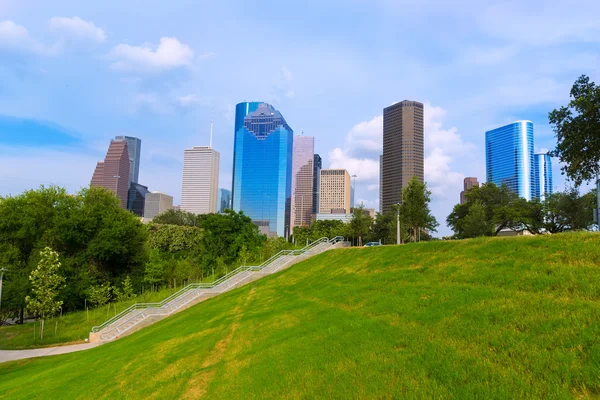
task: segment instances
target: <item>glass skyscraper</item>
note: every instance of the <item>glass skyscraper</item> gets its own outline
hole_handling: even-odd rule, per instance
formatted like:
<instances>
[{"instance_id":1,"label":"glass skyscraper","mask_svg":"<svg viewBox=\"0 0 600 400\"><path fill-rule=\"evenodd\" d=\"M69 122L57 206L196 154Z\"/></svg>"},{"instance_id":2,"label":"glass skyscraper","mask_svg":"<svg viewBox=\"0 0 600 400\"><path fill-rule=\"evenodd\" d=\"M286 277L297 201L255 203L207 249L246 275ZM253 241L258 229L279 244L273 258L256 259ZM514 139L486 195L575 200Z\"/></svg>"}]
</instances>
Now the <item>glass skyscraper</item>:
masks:
<instances>
[{"instance_id":1,"label":"glass skyscraper","mask_svg":"<svg viewBox=\"0 0 600 400\"><path fill-rule=\"evenodd\" d=\"M547 195L552 194L553 186L552 165L551 156L548 154L535 154L535 190L534 197L543 201Z\"/></svg>"},{"instance_id":2,"label":"glass skyscraper","mask_svg":"<svg viewBox=\"0 0 600 400\"><path fill-rule=\"evenodd\" d=\"M116 136L114 140L126 140L128 147L128 151L130 162L130 170L129 181L132 183L138 183L141 151L141 140L138 138L126 136Z\"/></svg>"},{"instance_id":3,"label":"glass skyscraper","mask_svg":"<svg viewBox=\"0 0 600 400\"><path fill-rule=\"evenodd\" d=\"M290 217L293 135L293 131L279 112L268 103L241 103L236 106L235 136L234 145L233 190L232 189L233 207L234 211L242 211L258 225L264 227L268 225L269 234L285 237L290 233Z\"/></svg>"},{"instance_id":4,"label":"glass skyscraper","mask_svg":"<svg viewBox=\"0 0 600 400\"><path fill-rule=\"evenodd\" d=\"M529 200L535 197L535 164L533 151L534 147L533 140L533 123L529 121L518 121L486 132L485 136L486 142L486 164L487 182L496 184L498 186L505 184L520 197Z\"/></svg>"}]
</instances>

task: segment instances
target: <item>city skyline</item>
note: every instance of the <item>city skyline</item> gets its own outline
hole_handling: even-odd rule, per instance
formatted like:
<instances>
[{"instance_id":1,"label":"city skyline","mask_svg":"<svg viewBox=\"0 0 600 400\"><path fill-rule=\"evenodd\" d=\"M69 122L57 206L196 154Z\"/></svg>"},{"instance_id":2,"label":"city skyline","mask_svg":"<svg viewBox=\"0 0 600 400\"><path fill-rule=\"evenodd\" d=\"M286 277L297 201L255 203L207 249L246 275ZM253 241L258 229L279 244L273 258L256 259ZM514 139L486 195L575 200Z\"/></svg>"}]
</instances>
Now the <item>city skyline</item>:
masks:
<instances>
[{"instance_id":1,"label":"city skyline","mask_svg":"<svg viewBox=\"0 0 600 400\"><path fill-rule=\"evenodd\" d=\"M144 142L140 183L173 195L179 205L183 149L194 143L208 143L208 127L214 118L214 146L222 155L219 187L230 188L233 171L232 136L236 105L242 99L268 101L284 113L290 125L316 138L315 152L322 155L324 168L344 168L356 176L356 203L364 201L367 207L378 208L378 158L381 153L382 108L408 97L425 103L425 178L432 193L432 212L442 224L439 236L450 233L443 222L456 202L465 176L474 176L485 182L484 132L515 120L530 119L536 126L536 153L553 148L555 143L546 113L567 102L572 82L583 72L596 82L600 79L595 14L600 6L588 1L588 13L565 9L552 1L540 9L535 2L495 5L472 2L449 8L445 3L407 4L401 8L391 2L304 4L281 4L276 14L274 9L251 10L241 2L173 7L153 3L142 16L136 6L109 0L96 9L87 4L62 1L45 4L9 0L0 5L0 53L4 60L0 78L0 195L14 194L45 184L65 186L71 193L87 185L96 161L103 158L109 139L121 135L141 138ZM302 33L290 28L318 9L320 15L333 18L336 24L323 24L313 20ZM81 19L80 30L49 29L49 21L56 16L74 20L75 15ZM256 51L237 39L250 31L260 38L269 38L270 48ZM565 188L557 160L553 161L554 188ZM290 16L289 24L272 23L280 13ZM198 25L192 15L205 14L207 23ZM523 19L533 15L533 20L523 24ZM231 12L241 6L245 13ZM423 29L434 23L435 31ZM37 162L49 167L40 171Z\"/></svg>"}]
</instances>

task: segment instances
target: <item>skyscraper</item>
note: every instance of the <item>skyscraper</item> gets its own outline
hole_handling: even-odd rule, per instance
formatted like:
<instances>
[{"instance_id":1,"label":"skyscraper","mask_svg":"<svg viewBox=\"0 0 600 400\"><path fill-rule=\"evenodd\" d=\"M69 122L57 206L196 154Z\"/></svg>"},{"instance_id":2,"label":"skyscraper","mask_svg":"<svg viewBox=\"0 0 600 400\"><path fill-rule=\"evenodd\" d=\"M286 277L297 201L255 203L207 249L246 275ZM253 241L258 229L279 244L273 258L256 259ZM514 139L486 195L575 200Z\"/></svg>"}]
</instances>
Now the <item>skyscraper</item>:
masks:
<instances>
[{"instance_id":1,"label":"skyscraper","mask_svg":"<svg viewBox=\"0 0 600 400\"><path fill-rule=\"evenodd\" d=\"M319 154L315 154L313 162L313 195L312 214L316 215L319 211L319 204L320 182L320 172L322 168L322 159Z\"/></svg>"},{"instance_id":2,"label":"skyscraper","mask_svg":"<svg viewBox=\"0 0 600 400\"><path fill-rule=\"evenodd\" d=\"M184 160L181 203L181 210L197 214L217 213L219 169L220 154L209 146L194 146L193 148L184 150Z\"/></svg>"},{"instance_id":3,"label":"skyscraper","mask_svg":"<svg viewBox=\"0 0 600 400\"><path fill-rule=\"evenodd\" d=\"M498 186L505 184L520 197L530 201L535 195L535 176L533 151L534 147L533 138L533 123L529 121L518 121L486 132L485 136L486 142L486 168L487 182L496 184Z\"/></svg>"},{"instance_id":4,"label":"skyscraper","mask_svg":"<svg viewBox=\"0 0 600 400\"><path fill-rule=\"evenodd\" d=\"M291 183L292 171L293 131L287 123L281 113L272 106L261 102L254 111L247 112L254 107L254 103L241 103L236 106L236 127L234 145L233 189L232 194L234 211L242 211L258 225L264 227L267 223L270 235L288 236L290 229ZM242 115L245 115L241 126Z\"/></svg>"},{"instance_id":5,"label":"skyscraper","mask_svg":"<svg viewBox=\"0 0 600 400\"><path fill-rule=\"evenodd\" d=\"M130 162L130 168L129 181L133 183L138 183L139 175L139 171L141 152L141 140L138 138L127 136L116 136L114 140L124 140L127 142L129 158Z\"/></svg>"},{"instance_id":6,"label":"skyscraper","mask_svg":"<svg viewBox=\"0 0 600 400\"><path fill-rule=\"evenodd\" d=\"M326 213L339 214L350 214L351 210L351 189L350 176L347 170L343 169L321 169L321 175L320 190L319 213L326 214Z\"/></svg>"},{"instance_id":7,"label":"skyscraper","mask_svg":"<svg viewBox=\"0 0 600 400\"><path fill-rule=\"evenodd\" d=\"M91 186L103 187L111 191L117 195L120 201L122 208L127 209L128 192L130 185L129 178L130 164L128 150L126 141L118 140L112 140L109 146L104 162L98 162L91 181Z\"/></svg>"},{"instance_id":8,"label":"skyscraper","mask_svg":"<svg viewBox=\"0 0 600 400\"><path fill-rule=\"evenodd\" d=\"M173 197L166 194L156 191L151 192L153 193L148 193L145 198L144 218L151 220L155 217L173 208Z\"/></svg>"},{"instance_id":9,"label":"skyscraper","mask_svg":"<svg viewBox=\"0 0 600 400\"><path fill-rule=\"evenodd\" d=\"M478 178L474 177L466 177L468 178L464 178L464 189L460 194L460 203L461 205L465 203L465 199L464 194L470 189L475 186L479 186Z\"/></svg>"},{"instance_id":10,"label":"skyscraper","mask_svg":"<svg viewBox=\"0 0 600 400\"><path fill-rule=\"evenodd\" d=\"M379 158L380 167L379 182L379 213L383 213L383 190L382 192L383 184L382 186L383 178L383 155L380 155Z\"/></svg>"},{"instance_id":11,"label":"skyscraper","mask_svg":"<svg viewBox=\"0 0 600 400\"><path fill-rule=\"evenodd\" d=\"M224 213L226 209L231 209L231 191L227 189L221 188L219 190L218 211L220 213Z\"/></svg>"},{"instance_id":12,"label":"skyscraper","mask_svg":"<svg viewBox=\"0 0 600 400\"><path fill-rule=\"evenodd\" d=\"M383 151L381 171L382 178L381 182L382 211L386 212L395 204L400 203L402 190L407 184L415 175L422 183L424 180L424 130L423 121L424 115L423 104L415 101L405 100L383 109Z\"/></svg>"},{"instance_id":13,"label":"skyscraper","mask_svg":"<svg viewBox=\"0 0 600 400\"><path fill-rule=\"evenodd\" d=\"M543 201L547 195L552 194L553 189L552 163L550 154L544 153L542 154L534 154L535 161L534 165L535 175L534 182L535 180L535 190L534 197Z\"/></svg>"},{"instance_id":14,"label":"skyscraper","mask_svg":"<svg viewBox=\"0 0 600 400\"><path fill-rule=\"evenodd\" d=\"M293 140L292 184L292 198L291 209L292 233L295 226L306 226L310 225L313 203L313 198L314 168L313 164L314 160L314 137L302 136L295 136Z\"/></svg>"}]
</instances>

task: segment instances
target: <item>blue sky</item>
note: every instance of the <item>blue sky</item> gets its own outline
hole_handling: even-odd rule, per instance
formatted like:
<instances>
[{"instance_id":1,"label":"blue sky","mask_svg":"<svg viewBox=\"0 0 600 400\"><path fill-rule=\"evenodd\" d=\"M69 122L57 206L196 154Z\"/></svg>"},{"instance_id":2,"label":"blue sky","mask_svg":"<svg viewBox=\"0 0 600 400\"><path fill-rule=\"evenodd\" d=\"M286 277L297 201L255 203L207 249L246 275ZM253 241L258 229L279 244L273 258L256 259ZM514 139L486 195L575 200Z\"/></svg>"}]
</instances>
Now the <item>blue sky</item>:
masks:
<instances>
[{"instance_id":1,"label":"blue sky","mask_svg":"<svg viewBox=\"0 0 600 400\"><path fill-rule=\"evenodd\" d=\"M111 136L126 134L142 138L140 183L173 195L177 204L180 198L183 149L208 143L211 114L215 125L214 147L221 153L221 187L231 187L234 104L244 100L268 101L280 110L296 133L315 136L316 151L323 156L325 167L343 167L358 175L356 199L371 207L378 207L378 156L381 152L382 108L406 98L426 103L426 179L433 194L432 210L442 225L441 234L449 233L443 222L458 198L464 176L475 176L485 181L484 131L514 120L527 119L534 121L536 149L551 149L555 145L546 113L568 101L569 88L578 76L585 73L598 83L600 74L600 1L580 1L575 8L558 1L497 2L455 1L414 2L385 0L259 1L184 1L104 2L4 0L0 4L0 195L14 194L44 184L59 184L73 191L88 184L97 161L103 158ZM555 164L555 187L562 190L564 182Z\"/></svg>"}]
</instances>

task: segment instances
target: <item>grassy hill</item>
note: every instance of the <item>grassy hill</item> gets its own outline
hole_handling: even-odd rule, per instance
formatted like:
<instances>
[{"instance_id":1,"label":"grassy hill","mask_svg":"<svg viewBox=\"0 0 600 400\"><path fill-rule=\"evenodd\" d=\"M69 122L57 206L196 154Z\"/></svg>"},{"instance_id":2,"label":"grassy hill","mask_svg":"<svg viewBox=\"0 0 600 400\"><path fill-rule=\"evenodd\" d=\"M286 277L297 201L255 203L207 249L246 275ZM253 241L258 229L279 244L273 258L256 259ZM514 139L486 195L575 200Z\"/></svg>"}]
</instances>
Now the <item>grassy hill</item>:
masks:
<instances>
[{"instance_id":1,"label":"grassy hill","mask_svg":"<svg viewBox=\"0 0 600 400\"><path fill-rule=\"evenodd\" d=\"M0 395L9 398L202 398L214 399L289 398L597 398L600 394L600 234L579 233L540 237L497 238L330 251L282 272L205 302L118 341L85 352L0 364Z\"/></svg>"}]
</instances>

